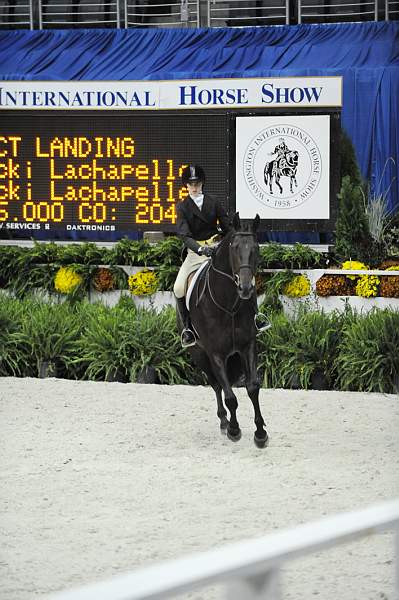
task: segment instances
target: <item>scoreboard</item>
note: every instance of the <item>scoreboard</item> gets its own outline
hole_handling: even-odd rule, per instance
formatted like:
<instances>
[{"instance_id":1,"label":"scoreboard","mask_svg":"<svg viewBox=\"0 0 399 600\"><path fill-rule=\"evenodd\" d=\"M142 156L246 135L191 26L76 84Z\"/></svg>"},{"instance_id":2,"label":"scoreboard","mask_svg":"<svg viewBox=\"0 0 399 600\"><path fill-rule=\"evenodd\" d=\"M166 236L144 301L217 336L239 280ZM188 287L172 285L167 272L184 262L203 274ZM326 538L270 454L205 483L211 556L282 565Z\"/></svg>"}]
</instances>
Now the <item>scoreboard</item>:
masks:
<instances>
[{"instance_id":1,"label":"scoreboard","mask_svg":"<svg viewBox=\"0 0 399 600\"><path fill-rule=\"evenodd\" d=\"M228 213L239 211L242 219L252 219L259 213L262 231L332 231L336 220L339 183L340 108L342 104L342 77L242 78L148 81L3 81L0 86L0 240L26 239L115 241L124 237L137 237L140 231L158 230L175 232L178 204L188 193L181 183L181 171L189 164L200 164L206 172L206 191L220 200Z\"/></svg>"},{"instance_id":2,"label":"scoreboard","mask_svg":"<svg viewBox=\"0 0 399 600\"><path fill-rule=\"evenodd\" d=\"M176 222L176 203L185 198L187 191L181 183L181 171L187 164L194 162L203 165L207 178L206 187L209 192L219 198L228 210L230 201L228 168L230 152L230 120L227 114L197 111L190 114L179 112L112 113L65 111L16 112L0 113L0 239L104 239L115 240L141 230L157 230L174 231Z\"/></svg>"}]
</instances>

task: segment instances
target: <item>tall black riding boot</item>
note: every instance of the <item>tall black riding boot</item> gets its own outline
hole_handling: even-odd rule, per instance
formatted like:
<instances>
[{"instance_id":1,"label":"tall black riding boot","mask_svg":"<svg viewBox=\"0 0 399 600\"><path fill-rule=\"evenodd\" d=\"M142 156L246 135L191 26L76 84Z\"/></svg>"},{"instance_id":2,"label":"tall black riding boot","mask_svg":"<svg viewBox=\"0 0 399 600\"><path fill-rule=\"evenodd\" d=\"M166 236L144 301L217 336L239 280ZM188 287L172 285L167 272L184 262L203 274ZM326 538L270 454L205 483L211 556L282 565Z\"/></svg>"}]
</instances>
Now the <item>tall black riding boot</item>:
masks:
<instances>
[{"instance_id":1,"label":"tall black riding boot","mask_svg":"<svg viewBox=\"0 0 399 600\"><path fill-rule=\"evenodd\" d=\"M186 306L185 297L181 298L176 298L177 306L181 321L183 325L183 329L181 335L181 342L183 348L187 347L192 346L196 344L196 339L194 333L191 328L189 312Z\"/></svg>"}]
</instances>

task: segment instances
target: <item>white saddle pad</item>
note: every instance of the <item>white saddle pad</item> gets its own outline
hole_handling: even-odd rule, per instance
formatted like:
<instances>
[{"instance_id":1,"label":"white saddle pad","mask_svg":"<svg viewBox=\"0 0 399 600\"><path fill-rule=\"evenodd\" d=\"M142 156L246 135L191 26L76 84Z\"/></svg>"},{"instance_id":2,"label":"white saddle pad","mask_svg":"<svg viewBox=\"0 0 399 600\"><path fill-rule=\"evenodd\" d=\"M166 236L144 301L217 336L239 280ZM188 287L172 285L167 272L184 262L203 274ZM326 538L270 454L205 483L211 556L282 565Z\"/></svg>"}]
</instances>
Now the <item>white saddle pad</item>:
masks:
<instances>
[{"instance_id":1,"label":"white saddle pad","mask_svg":"<svg viewBox=\"0 0 399 600\"><path fill-rule=\"evenodd\" d=\"M191 295L194 285L203 269L205 268L205 266L209 264L210 257L209 259L203 262L195 273L192 279L186 294L186 304L188 311L189 309L189 304Z\"/></svg>"}]
</instances>

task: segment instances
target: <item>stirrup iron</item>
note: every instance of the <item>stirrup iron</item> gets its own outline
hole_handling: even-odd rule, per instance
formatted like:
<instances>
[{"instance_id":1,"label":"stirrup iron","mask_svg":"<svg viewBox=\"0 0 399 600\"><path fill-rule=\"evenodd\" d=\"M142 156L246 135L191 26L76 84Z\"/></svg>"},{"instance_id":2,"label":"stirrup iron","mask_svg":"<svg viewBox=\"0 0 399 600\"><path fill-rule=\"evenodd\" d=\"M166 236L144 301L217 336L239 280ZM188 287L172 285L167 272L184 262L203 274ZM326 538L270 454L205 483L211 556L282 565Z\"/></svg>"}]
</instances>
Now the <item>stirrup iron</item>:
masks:
<instances>
[{"instance_id":1,"label":"stirrup iron","mask_svg":"<svg viewBox=\"0 0 399 600\"><path fill-rule=\"evenodd\" d=\"M258 334L271 328L272 326L267 316L263 313L257 312L254 316L254 323ZM260 326L258 324L257 320L259 317L264 323L264 324Z\"/></svg>"},{"instance_id":2,"label":"stirrup iron","mask_svg":"<svg viewBox=\"0 0 399 600\"><path fill-rule=\"evenodd\" d=\"M187 328L184 328L181 333L180 338L181 344L183 348L187 348L196 345L196 337L194 333L191 329ZM193 341L189 343L188 343L183 340L183 334L187 332L191 333L193 337Z\"/></svg>"}]
</instances>

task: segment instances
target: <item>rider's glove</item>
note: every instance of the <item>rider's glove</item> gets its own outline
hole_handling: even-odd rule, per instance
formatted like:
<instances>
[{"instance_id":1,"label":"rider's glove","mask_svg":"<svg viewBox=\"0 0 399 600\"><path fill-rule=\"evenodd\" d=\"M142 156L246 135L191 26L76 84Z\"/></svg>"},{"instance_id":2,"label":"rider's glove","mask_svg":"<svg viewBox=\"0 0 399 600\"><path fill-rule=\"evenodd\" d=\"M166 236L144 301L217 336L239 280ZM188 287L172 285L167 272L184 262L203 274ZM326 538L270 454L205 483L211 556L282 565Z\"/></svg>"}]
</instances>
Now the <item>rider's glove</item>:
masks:
<instances>
[{"instance_id":1,"label":"rider's glove","mask_svg":"<svg viewBox=\"0 0 399 600\"><path fill-rule=\"evenodd\" d=\"M202 256L211 257L212 257L214 251L212 247L204 245L206 246L201 246L198 250L198 255Z\"/></svg>"}]
</instances>

